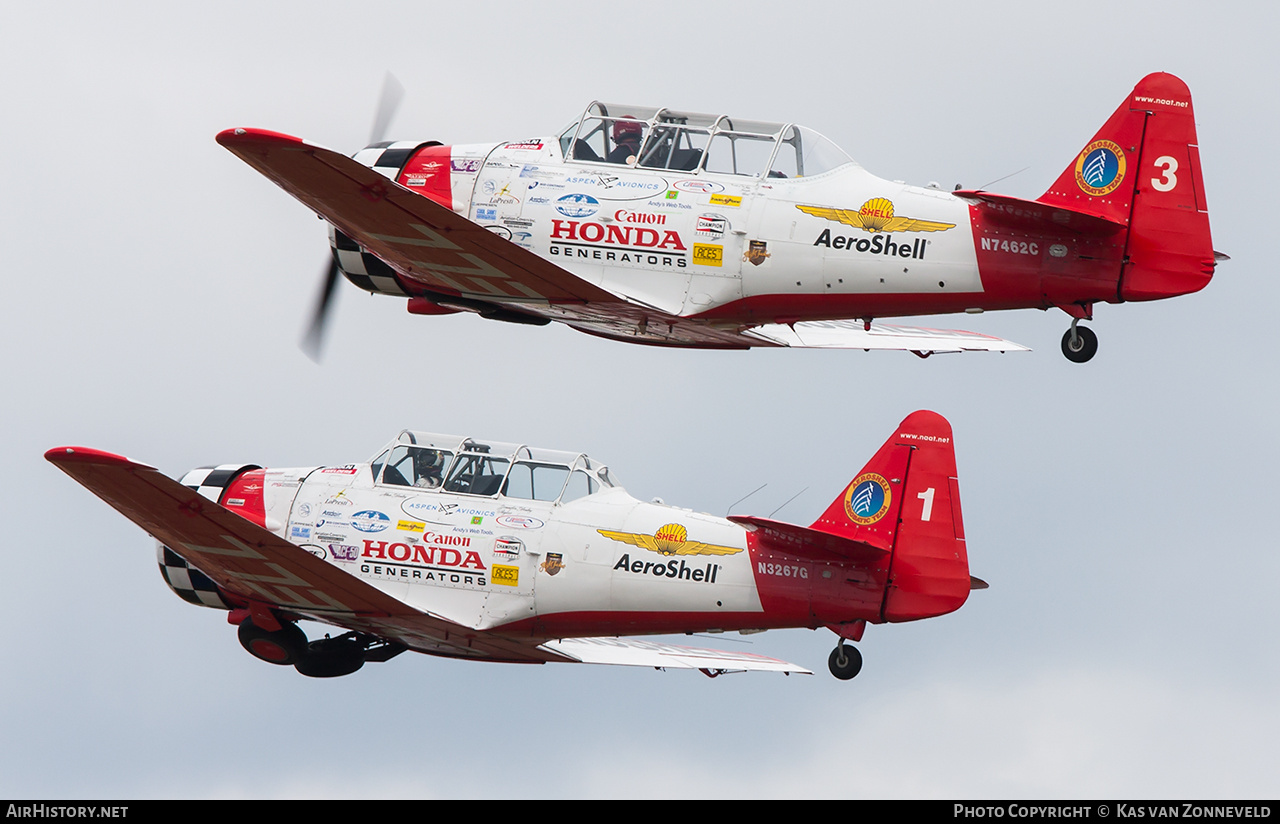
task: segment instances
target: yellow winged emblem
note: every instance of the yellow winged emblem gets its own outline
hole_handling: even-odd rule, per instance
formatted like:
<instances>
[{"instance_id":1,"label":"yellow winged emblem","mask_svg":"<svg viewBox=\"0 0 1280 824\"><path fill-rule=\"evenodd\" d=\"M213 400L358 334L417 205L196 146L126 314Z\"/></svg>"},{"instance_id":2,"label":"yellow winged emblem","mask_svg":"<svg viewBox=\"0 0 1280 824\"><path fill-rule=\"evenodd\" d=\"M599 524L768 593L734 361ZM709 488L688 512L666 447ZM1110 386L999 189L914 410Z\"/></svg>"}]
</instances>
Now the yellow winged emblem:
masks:
<instances>
[{"instance_id":1,"label":"yellow winged emblem","mask_svg":"<svg viewBox=\"0 0 1280 824\"><path fill-rule=\"evenodd\" d=\"M741 552L743 548L717 545L688 540L686 527L675 522L661 527L652 535L641 534L599 529L599 533L610 539L635 546L667 556L680 555L728 555Z\"/></svg>"},{"instance_id":2,"label":"yellow winged emblem","mask_svg":"<svg viewBox=\"0 0 1280 824\"><path fill-rule=\"evenodd\" d=\"M896 216L892 202L885 198L872 198L864 203L859 210L841 209L797 204L798 209L807 214L852 226L872 233L911 232L930 232L943 231L954 228L955 224Z\"/></svg>"}]
</instances>

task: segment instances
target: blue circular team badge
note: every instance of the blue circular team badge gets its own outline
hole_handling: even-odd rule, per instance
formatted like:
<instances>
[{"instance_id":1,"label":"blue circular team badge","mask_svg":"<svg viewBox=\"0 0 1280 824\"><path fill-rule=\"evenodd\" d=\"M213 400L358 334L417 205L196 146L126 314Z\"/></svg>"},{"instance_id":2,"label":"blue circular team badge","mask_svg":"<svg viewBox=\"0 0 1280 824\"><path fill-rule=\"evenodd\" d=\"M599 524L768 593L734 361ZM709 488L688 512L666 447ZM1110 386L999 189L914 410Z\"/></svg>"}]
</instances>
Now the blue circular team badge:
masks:
<instances>
[{"instance_id":1,"label":"blue circular team badge","mask_svg":"<svg viewBox=\"0 0 1280 824\"><path fill-rule=\"evenodd\" d=\"M1126 170L1126 161L1124 153L1120 146L1110 140L1097 140L1085 147L1078 157L1075 169L1075 179L1080 189L1090 196L1097 197L1108 194L1117 188L1124 179Z\"/></svg>"},{"instance_id":2,"label":"blue circular team badge","mask_svg":"<svg viewBox=\"0 0 1280 824\"><path fill-rule=\"evenodd\" d=\"M881 519L888 511L891 499L891 492L887 481L878 473L865 473L854 480L848 488L845 498L845 507L848 518L859 525L869 525Z\"/></svg>"}]
</instances>

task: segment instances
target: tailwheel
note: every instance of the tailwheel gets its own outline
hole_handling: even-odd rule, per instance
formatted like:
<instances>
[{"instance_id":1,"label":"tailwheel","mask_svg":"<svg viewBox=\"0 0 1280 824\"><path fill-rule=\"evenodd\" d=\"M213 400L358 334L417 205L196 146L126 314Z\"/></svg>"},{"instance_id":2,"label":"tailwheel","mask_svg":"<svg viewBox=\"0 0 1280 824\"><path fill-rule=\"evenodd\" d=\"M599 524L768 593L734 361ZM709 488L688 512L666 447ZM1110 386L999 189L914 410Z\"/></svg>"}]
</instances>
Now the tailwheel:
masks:
<instances>
[{"instance_id":1,"label":"tailwheel","mask_svg":"<svg viewBox=\"0 0 1280 824\"><path fill-rule=\"evenodd\" d=\"M247 619L238 626L238 638L243 647L252 655L260 660L277 665L294 665L306 651L308 644L305 632L294 623L284 623L278 631L269 631L255 625L251 619Z\"/></svg>"},{"instance_id":2,"label":"tailwheel","mask_svg":"<svg viewBox=\"0 0 1280 824\"><path fill-rule=\"evenodd\" d=\"M828 662L831 673L840 680L849 680L857 676L862 667L862 655L857 648L850 646L846 647L842 638L831 654Z\"/></svg>"},{"instance_id":3,"label":"tailwheel","mask_svg":"<svg viewBox=\"0 0 1280 824\"><path fill-rule=\"evenodd\" d=\"M1078 326L1078 320L1073 320L1071 327L1064 335L1061 343L1063 353L1071 362L1082 363L1089 361L1096 353L1098 348L1098 341L1094 332L1087 327Z\"/></svg>"}]
</instances>

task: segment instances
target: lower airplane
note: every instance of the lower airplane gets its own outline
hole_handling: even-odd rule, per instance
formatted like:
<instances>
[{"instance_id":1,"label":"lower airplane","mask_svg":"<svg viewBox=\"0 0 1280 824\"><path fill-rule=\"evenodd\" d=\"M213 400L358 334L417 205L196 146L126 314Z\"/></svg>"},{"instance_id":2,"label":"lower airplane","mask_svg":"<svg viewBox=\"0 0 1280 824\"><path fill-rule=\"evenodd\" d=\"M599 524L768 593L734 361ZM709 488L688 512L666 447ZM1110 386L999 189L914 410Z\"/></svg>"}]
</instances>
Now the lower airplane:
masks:
<instances>
[{"instance_id":1,"label":"lower airplane","mask_svg":"<svg viewBox=\"0 0 1280 824\"><path fill-rule=\"evenodd\" d=\"M81 447L57 447L44 456L158 540L160 569L171 589L193 604L227 610L243 645L254 657L319 678L345 675L408 650L449 657L512 663L570 662L697 669L710 676L749 670L812 673L809 669L761 655L686 647L624 636L828 627L839 637L828 664L836 678L851 679L862 669L862 655L845 641L860 641L867 624L918 620L950 613L986 584L969 575L951 426L937 413L919 410L908 417L817 520L807 527L756 517L720 518L631 497L605 466L585 455L405 430L367 464L281 469L235 464L192 470L179 481L120 456ZM296 622L305 619L345 628L343 635L310 641Z\"/></svg>"}]
</instances>

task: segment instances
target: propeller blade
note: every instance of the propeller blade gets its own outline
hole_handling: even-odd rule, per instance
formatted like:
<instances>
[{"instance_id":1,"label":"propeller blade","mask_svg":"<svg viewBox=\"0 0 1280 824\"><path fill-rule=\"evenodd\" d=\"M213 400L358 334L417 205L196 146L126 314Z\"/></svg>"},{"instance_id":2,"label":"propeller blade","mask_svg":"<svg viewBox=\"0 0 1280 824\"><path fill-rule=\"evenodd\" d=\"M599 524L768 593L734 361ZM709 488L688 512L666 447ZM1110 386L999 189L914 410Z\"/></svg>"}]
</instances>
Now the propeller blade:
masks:
<instances>
[{"instance_id":1,"label":"propeller blade","mask_svg":"<svg viewBox=\"0 0 1280 824\"><path fill-rule=\"evenodd\" d=\"M404 88L389 71L385 76L381 96L375 116L369 144L373 144L383 141L387 130L404 95Z\"/></svg>"},{"instance_id":2,"label":"propeller blade","mask_svg":"<svg viewBox=\"0 0 1280 824\"><path fill-rule=\"evenodd\" d=\"M332 257L325 273L322 290L309 327L301 343L301 349L315 362L319 363L326 319L340 274L336 257Z\"/></svg>"}]
</instances>

